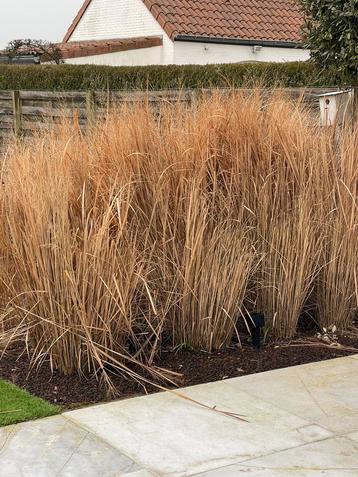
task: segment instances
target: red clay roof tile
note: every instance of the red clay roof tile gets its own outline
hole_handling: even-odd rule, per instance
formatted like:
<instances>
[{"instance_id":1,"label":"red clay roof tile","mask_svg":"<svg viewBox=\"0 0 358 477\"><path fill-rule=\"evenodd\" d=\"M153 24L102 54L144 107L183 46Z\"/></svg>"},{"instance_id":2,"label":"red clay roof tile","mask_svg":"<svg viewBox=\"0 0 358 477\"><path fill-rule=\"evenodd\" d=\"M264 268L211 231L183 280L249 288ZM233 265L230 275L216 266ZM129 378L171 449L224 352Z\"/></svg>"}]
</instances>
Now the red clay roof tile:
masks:
<instances>
[{"instance_id":1,"label":"red clay roof tile","mask_svg":"<svg viewBox=\"0 0 358 477\"><path fill-rule=\"evenodd\" d=\"M209 37L236 40L250 40L300 43L301 39L300 31L302 23L302 16L296 0L142 0L154 17L173 40L180 36ZM68 41L92 0L86 0L64 38L64 42Z\"/></svg>"},{"instance_id":2,"label":"red clay roof tile","mask_svg":"<svg viewBox=\"0 0 358 477\"><path fill-rule=\"evenodd\" d=\"M295 0L160 0L143 0L155 17L154 6L156 11L161 11L164 15L167 26L173 24L178 35L183 36L187 35L199 37L211 37L233 39L267 41L300 42L301 38L300 31L302 23L302 16ZM156 19L161 23L162 17Z\"/></svg>"}]
</instances>

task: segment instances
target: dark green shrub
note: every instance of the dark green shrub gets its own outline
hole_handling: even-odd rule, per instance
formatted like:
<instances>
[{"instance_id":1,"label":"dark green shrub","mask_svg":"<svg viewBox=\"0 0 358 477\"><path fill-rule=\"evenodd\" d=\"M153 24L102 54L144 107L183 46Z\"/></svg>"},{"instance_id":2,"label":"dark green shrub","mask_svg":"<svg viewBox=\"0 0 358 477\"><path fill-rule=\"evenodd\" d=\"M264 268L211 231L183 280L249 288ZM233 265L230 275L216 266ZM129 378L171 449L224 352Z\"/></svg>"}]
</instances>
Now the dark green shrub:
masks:
<instances>
[{"instance_id":1,"label":"dark green shrub","mask_svg":"<svg viewBox=\"0 0 358 477\"><path fill-rule=\"evenodd\" d=\"M333 69L338 72L343 76L351 76L358 75L358 0L301 0L305 16L304 35L307 46L311 51L312 59L321 67L328 71Z\"/></svg>"},{"instance_id":2,"label":"dark green shrub","mask_svg":"<svg viewBox=\"0 0 358 477\"><path fill-rule=\"evenodd\" d=\"M0 90L26 89L31 90L87 90L91 89L102 90L134 90L138 89L153 90L193 88L271 86L292 87L317 86L333 86L339 84L339 79L332 76L323 76L315 66L309 63L291 63L229 64L199 66L195 65L179 66L112 67L108 66L84 65L58 65L26 66L0 65Z\"/></svg>"}]
</instances>

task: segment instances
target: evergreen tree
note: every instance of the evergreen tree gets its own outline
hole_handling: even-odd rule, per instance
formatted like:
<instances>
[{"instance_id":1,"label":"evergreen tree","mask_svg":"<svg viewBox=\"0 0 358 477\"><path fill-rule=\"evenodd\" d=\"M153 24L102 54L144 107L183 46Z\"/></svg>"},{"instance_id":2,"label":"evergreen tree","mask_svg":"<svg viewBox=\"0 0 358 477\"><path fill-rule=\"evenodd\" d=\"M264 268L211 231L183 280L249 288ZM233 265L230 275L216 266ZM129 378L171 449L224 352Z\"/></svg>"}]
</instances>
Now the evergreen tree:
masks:
<instances>
[{"instance_id":1,"label":"evergreen tree","mask_svg":"<svg viewBox=\"0 0 358 477\"><path fill-rule=\"evenodd\" d=\"M301 0L305 16L304 35L307 47L311 49L312 58L319 65L325 69L335 68L344 77L353 77L358 74L358 0Z\"/></svg>"}]
</instances>

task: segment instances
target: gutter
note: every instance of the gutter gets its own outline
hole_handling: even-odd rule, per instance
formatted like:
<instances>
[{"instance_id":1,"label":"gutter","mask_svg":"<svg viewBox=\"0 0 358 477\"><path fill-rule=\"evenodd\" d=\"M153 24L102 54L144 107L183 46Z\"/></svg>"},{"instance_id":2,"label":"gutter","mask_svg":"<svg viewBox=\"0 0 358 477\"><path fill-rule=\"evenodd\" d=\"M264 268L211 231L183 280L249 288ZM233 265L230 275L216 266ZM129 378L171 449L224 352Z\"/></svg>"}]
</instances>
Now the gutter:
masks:
<instances>
[{"instance_id":1,"label":"gutter","mask_svg":"<svg viewBox=\"0 0 358 477\"><path fill-rule=\"evenodd\" d=\"M252 40L229 38L211 37L207 37L184 35L176 35L173 41L198 42L221 44L243 45L250 46L275 47L285 48L289 48L304 49L304 47L301 43L295 42L281 41L259 40Z\"/></svg>"}]
</instances>

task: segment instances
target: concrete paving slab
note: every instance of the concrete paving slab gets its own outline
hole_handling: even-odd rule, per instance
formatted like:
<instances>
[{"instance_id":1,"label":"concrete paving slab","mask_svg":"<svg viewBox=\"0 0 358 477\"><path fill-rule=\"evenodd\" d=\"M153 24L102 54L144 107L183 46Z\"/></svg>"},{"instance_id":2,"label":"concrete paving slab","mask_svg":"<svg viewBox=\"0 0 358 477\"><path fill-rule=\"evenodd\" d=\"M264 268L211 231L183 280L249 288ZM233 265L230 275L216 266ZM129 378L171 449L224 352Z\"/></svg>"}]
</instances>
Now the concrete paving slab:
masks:
<instances>
[{"instance_id":1,"label":"concrete paving slab","mask_svg":"<svg viewBox=\"0 0 358 477\"><path fill-rule=\"evenodd\" d=\"M336 470L328 470L306 469L297 470L289 469L280 469L254 468L246 467L243 465L240 464L214 470L200 474L198 474L194 477L356 477L357 475L356 470L346 470L348 469L340 470L338 474Z\"/></svg>"},{"instance_id":2,"label":"concrete paving slab","mask_svg":"<svg viewBox=\"0 0 358 477\"><path fill-rule=\"evenodd\" d=\"M356 379L358 371L358 361L347 358L342 358L342 361L336 359L330 368L326 363L321 367L311 365L303 369L298 368L297 371L299 376L312 398L325 413L327 415L341 416L352 413L358 413L358 389L352 385Z\"/></svg>"},{"instance_id":3,"label":"concrete paving slab","mask_svg":"<svg viewBox=\"0 0 358 477\"><path fill-rule=\"evenodd\" d=\"M7 441L10 437L11 435L14 431L16 426L13 425L1 428L0 429L0 452L4 447Z\"/></svg>"},{"instance_id":4,"label":"concrete paving slab","mask_svg":"<svg viewBox=\"0 0 358 477\"><path fill-rule=\"evenodd\" d=\"M271 372L263 373L260 378L260 382L258 384L257 375L251 375L227 380L227 384L246 392L267 402L277 403L279 398L280 407L302 418L310 419L316 416L326 416L325 412L313 401L309 392L294 368L276 370Z\"/></svg>"},{"instance_id":5,"label":"concrete paving slab","mask_svg":"<svg viewBox=\"0 0 358 477\"><path fill-rule=\"evenodd\" d=\"M213 408L214 407L218 409L225 410L244 415L247 420L262 425L270 425L277 429L296 429L308 425L308 421L277 407L273 403L269 403L236 388L234 390L227 381L199 385L182 389L180 393Z\"/></svg>"},{"instance_id":6,"label":"concrete paving slab","mask_svg":"<svg viewBox=\"0 0 358 477\"><path fill-rule=\"evenodd\" d=\"M335 415L313 418L313 420L316 424L320 425L329 430L336 435L343 435L348 433L346 432L358 431L358 413L349 413L342 415Z\"/></svg>"},{"instance_id":7,"label":"concrete paving slab","mask_svg":"<svg viewBox=\"0 0 358 477\"><path fill-rule=\"evenodd\" d=\"M347 357L315 363L263 373L260 376L260 385L258 386L257 374L231 379L225 382L237 388L270 403L276 403L279 395L279 407L308 420L316 419L318 423L330 416L342 416L358 412L358 386L352 386L358 372L358 360L353 360Z\"/></svg>"},{"instance_id":8,"label":"concrete paving slab","mask_svg":"<svg viewBox=\"0 0 358 477\"><path fill-rule=\"evenodd\" d=\"M154 474L146 470L141 470L133 473L120 474L120 477L158 477Z\"/></svg>"},{"instance_id":9,"label":"concrete paving slab","mask_svg":"<svg viewBox=\"0 0 358 477\"><path fill-rule=\"evenodd\" d=\"M328 430L325 428L315 424L305 426L298 429L298 432L302 434L307 440L307 442L311 441L312 442L325 439L333 436L333 433Z\"/></svg>"},{"instance_id":10,"label":"concrete paving slab","mask_svg":"<svg viewBox=\"0 0 358 477\"><path fill-rule=\"evenodd\" d=\"M57 474L86 436L87 432L80 428L61 416L30 422L15 426L15 430L11 435L2 449L0 457L0 461L1 475L8 477L29 476L46 477Z\"/></svg>"},{"instance_id":11,"label":"concrete paving slab","mask_svg":"<svg viewBox=\"0 0 358 477\"><path fill-rule=\"evenodd\" d=\"M238 413L244 413L250 422L243 422L232 417L225 416L216 411L206 409L185 400L171 393L164 393L98 406L102 418L100 421L91 408L66 413L66 417L84 427L136 461L141 462L149 469L162 475L186 475L185 472L198 472L215 467L227 465L257 456L300 445L317 439L317 434L300 431L309 425L308 421L303 420L259 399L237 390L223 382L219 382L181 390L180 392L210 406L216 406L216 410L231 411Z\"/></svg>"},{"instance_id":12,"label":"concrete paving slab","mask_svg":"<svg viewBox=\"0 0 358 477\"><path fill-rule=\"evenodd\" d=\"M358 442L358 432L352 432L354 433L350 433L346 435L346 437L355 441Z\"/></svg>"},{"instance_id":13,"label":"concrete paving slab","mask_svg":"<svg viewBox=\"0 0 358 477\"><path fill-rule=\"evenodd\" d=\"M117 477L120 475L130 475L135 477L134 472L140 470L140 467L135 464L131 459L121 454L105 442L100 440L93 435L88 434L84 439L68 461L57 475L60 477L72 477L77 475L80 468L81 470L81 477L96 477L100 476L113 477Z\"/></svg>"},{"instance_id":14,"label":"concrete paving slab","mask_svg":"<svg viewBox=\"0 0 358 477\"><path fill-rule=\"evenodd\" d=\"M337 476L339 477L344 470L355 471L358 476L358 443L346 437L338 437L312 443L292 449L288 449L284 451L275 453L252 460L244 463L247 467L271 470L291 470L295 471L299 470L316 471L335 471Z\"/></svg>"},{"instance_id":15,"label":"concrete paving slab","mask_svg":"<svg viewBox=\"0 0 358 477\"><path fill-rule=\"evenodd\" d=\"M322 374L321 371L326 368L330 368L332 371L333 369L336 374L338 370L344 374L349 374L353 370L357 368L351 368L357 365L354 363L350 363L351 359L355 359L358 355L349 355L351 356L342 357L315 362L308 363L303 365L294 366L287 369L294 370L299 370L300 372L304 372L309 369L311 373L315 372L318 374Z\"/></svg>"},{"instance_id":16,"label":"concrete paving slab","mask_svg":"<svg viewBox=\"0 0 358 477\"><path fill-rule=\"evenodd\" d=\"M110 477L116 477L120 471L130 472L141 469L133 461L119 453L105 442L99 440L82 428L74 424L69 420L61 416L57 416L49 418L20 424L6 428L0 429L0 435L8 435L0 452L0 477L73 477L78 475L79 469L81 469L81 477L95 477L99 476Z\"/></svg>"}]
</instances>

